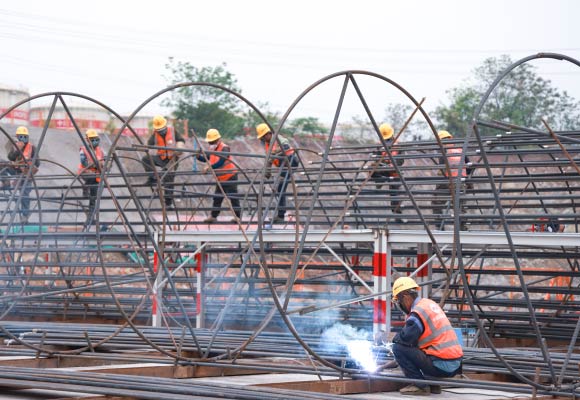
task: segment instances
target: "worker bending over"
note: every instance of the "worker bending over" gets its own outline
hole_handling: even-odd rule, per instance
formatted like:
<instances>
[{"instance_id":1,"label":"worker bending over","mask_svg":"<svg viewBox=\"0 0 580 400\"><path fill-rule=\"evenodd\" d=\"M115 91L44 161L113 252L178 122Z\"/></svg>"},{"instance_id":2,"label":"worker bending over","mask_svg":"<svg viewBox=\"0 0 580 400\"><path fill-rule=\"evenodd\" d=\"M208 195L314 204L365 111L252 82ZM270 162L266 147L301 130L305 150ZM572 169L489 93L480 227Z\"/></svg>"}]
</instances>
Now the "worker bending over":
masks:
<instances>
[{"instance_id":1,"label":"worker bending over","mask_svg":"<svg viewBox=\"0 0 580 400\"><path fill-rule=\"evenodd\" d=\"M150 172L146 184L154 187L157 183L155 173L156 167L161 167L159 174L162 178L164 200L166 207L173 207L175 172L179 155L179 151L168 149L153 149L150 153L141 158L146 172ZM149 138L147 143L149 146L177 148L183 148L185 144L185 139L172 128L167 126L167 121L162 115L158 115L153 118L153 123L154 133Z\"/></svg>"},{"instance_id":2,"label":"worker bending over","mask_svg":"<svg viewBox=\"0 0 580 400\"><path fill-rule=\"evenodd\" d=\"M218 153L229 153L231 148L221 140L221 135L217 129L209 129L206 134L206 141L209 145L209 151L210 153L208 158L202 154L197 155L197 159L208 164L204 170L204 173L208 173L210 169L213 169L217 177L213 200L211 215L204 220L205 223L212 223L216 222L221 210L220 210L224 197L222 190L228 198L235 213L235 217L231 219L231 222L239 222L241 215L241 211L237 188L237 168L233 163L231 155L223 154Z\"/></svg>"}]
</instances>

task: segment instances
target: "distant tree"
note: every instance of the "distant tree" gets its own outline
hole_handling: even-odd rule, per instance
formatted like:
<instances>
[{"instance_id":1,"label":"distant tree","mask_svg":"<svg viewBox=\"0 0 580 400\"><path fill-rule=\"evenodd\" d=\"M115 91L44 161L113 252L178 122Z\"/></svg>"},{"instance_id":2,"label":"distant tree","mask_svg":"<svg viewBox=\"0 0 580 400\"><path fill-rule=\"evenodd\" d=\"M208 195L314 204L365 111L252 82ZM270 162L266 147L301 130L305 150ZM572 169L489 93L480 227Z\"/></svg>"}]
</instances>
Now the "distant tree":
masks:
<instances>
[{"instance_id":1,"label":"distant tree","mask_svg":"<svg viewBox=\"0 0 580 400\"><path fill-rule=\"evenodd\" d=\"M293 134L322 134L328 132L328 129L315 117L303 117L290 120L288 126L287 131Z\"/></svg>"},{"instance_id":2,"label":"distant tree","mask_svg":"<svg viewBox=\"0 0 580 400\"><path fill-rule=\"evenodd\" d=\"M194 130L199 137L204 137L207 130L211 128L217 128L224 137L234 137L243 133L244 129L244 118L240 116L240 102L237 98L226 91L208 86L189 86L172 91L170 98L165 100L163 104L171 109L174 117L182 120L187 119L189 128ZM171 75L167 79L173 84L185 82L201 82L221 85L240 94L242 89L237 85L237 80L233 74L227 70L225 63L213 67L207 66L199 68L187 62L175 61L171 56L165 67Z\"/></svg>"},{"instance_id":3,"label":"distant tree","mask_svg":"<svg viewBox=\"0 0 580 400\"><path fill-rule=\"evenodd\" d=\"M280 121L280 113L272 111L268 102L259 102L255 104L255 105L265 117L268 123L275 129ZM255 134L255 127L260 123L264 122L260 116L252 109L248 108L246 112L242 114L244 121L245 129L249 132L247 133L251 135Z\"/></svg>"},{"instance_id":4,"label":"distant tree","mask_svg":"<svg viewBox=\"0 0 580 400\"><path fill-rule=\"evenodd\" d=\"M563 91L553 87L551 81L544 79L537 75L536 68L529 64L523 64L512 71L492 93L485 105L481 117L486 120L497 120L531 128L544 129L541 118L546 118L552 128L558 130L578 129L580 125L580 103ZM436 107L435 115L440 127L460 136L464 136L468 129L475 109L484 94L499 73L512 63L509 56L504 55L498 58L487 58L482 65L475 69L473 78L462 86L448 91L451 100L449 105Z\"/></svg>"}]
</instances>

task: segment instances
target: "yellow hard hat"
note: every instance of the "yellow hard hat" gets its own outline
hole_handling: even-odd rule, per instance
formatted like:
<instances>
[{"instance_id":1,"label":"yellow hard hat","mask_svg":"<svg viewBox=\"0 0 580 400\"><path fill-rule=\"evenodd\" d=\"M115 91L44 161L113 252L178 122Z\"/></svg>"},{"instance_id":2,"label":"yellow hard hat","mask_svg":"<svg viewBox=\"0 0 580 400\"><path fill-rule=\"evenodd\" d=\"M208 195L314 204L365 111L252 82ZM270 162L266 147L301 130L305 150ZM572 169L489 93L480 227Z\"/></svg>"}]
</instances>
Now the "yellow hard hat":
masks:
<instances>
[{"instance_id":1,"label":"yellow hard hat","mask_svg":"<svg viewBox=\"0 0 580 400\"><path fill-rule=\"evenodd\" d=\"M95 129L88 129L86 132L86 137L89 139L96 138L100 137Z\"/></svg>"},{"instance_id":2,"label":"yellow hard hat","mask_svg":"<svg viewBox=\"0 0 580 400\"><path fill-rule=\"evenodd\" d=\"M266 123L262 123L258 125L257 124L256 130L257 134L257 138L260 139L261 138L271 131L269 127Z\"/></svg>"},{"instance_id":3,"label":"yellow hard hat","mask_svg":"<svg viewBox=\"0 0 580 400\"><path fill-rule=\"evenodd\" d=\"M167 126L167 121L164 117L160 115L156 115L153 119L153 126L154 130L158 130L162 129Z\"/></svg>"},{"instance_id":4,"label":"yellow hard hat","mask_svg":"<svg viewBox=\"0 0 580 400\"><path fill-rule=\"evenodd\" d=\"M394 131L393 127L390 124L384 123L379 126L379 130L384 140L388 140L389 139L393 136L394 132Z\"/></svg>"},{"instance_id":5,"label":"yellow hard hat","mask_svg":"<svg viewBox=\"0 0 580 400\"><path fill-rule=\"evenodd\" d=\"M27 127L23 126L19 126L16 131L16 135L29 135L29 133Z\"/></svg>"},{"instance_id":6,"label":"yellow hard hat","mask_svg":"<svg viewBox=\"0 0 580 400\"><path fill-rule=\"evenodd\" d=\"M205 142L212 142L217 140L221 138L221 135L217 129L212 129L214 128L207 130Z\"/></svg>"},{"instance_id":7,"label":"yellow hard hat","mask_svg":"<svg viewBox=\"0 0 580 400\"><path fill-rule=\"evenodd\" d=\"M448 131L444 130L440 130L439 132L438 130L438 135L439 139L451 138L453 137Z\"/></svg>"},{"instance_id":8,"label":"yellow hard hat","mask_svg":"<svg viewBox=\"0 0 580 400\"><path fill-rule=\"evenodd\" d=\"M397 296L402 292L410 289L419 288L417 284L412 278L408 277L400 277L394 282L393 287L393 293L392 291L393 300L397 301Z\"/></svg>"}]
</instances>

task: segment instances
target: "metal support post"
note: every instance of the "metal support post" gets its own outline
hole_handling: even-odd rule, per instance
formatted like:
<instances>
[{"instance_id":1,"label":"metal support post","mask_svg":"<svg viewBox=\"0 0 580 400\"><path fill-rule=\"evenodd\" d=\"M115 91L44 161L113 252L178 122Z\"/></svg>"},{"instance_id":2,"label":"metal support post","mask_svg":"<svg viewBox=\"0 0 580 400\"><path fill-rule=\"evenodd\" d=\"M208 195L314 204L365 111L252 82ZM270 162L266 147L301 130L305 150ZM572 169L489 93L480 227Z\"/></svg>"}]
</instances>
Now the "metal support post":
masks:
<instances>
[{"instance_id":1,"label":"metal support post","mask_svg":"<svg viewBox=\"0 0 580 400\"><path fill-rule=\"evenodd\" d=\"M430 261L431 255L431 247L429 243L418 243L417 250L417 267L421 267L424 264L428 262L427 266L422 268L416 275L416 280L419 285L423 282L428 281L432 279L432 262ZM424 286L421 286L421 297L425 298L429 298L431 294L432 287L428 285Z\"/></svg>"},{"instance_id":2,"label":"metal support post","mask_svg":"<svg viewBox=\"0 0 580 400\"><path fill-rule=\"evenodd\" d=\"M158 252L154 250L153 271L156 277L152 290L153 293L152 298L152 327L161 327L162 301L162 290L163 272L163 268L159 268L159 258L160 256ZM158 236L157 231L154 236L155 241L159 246Z\"/></svg>"},{"instance_id":3,"label":"metal support post","mask_svg":"<svg viewBox=\"0 0 580 400\"><path fill-rule=\"evenodd\" d=\"M204 298L203 296L204 292L203 288L204 274L204 265L206 261L206 253L203 248L195 257L196 261L196 292L196 328L204 328ZM200 247L204 245L201 242L197 244Z\"/></svg>"}]
</instances>

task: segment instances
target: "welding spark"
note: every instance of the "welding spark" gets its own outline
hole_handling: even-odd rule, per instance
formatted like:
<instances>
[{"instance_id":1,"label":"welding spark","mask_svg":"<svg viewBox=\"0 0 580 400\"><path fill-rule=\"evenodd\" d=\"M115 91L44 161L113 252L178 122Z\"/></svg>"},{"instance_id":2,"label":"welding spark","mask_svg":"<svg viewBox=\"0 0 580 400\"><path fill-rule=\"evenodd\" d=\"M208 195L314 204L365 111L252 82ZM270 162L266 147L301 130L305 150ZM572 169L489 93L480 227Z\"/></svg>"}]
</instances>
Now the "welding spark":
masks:
<instances>
[{"instance_id":1,"label":"welding spark","mask_svg":"<svg viewBox=\"0 0 580 400\"><path fill-rule=\"evenodd\" d=\"M351 340L346 343L347 348L350 356L353 359L364 369L369 372L375 372L378 367L374 358L372 348L372 342L365 340Z\"/></svg>"}]
</instances>

